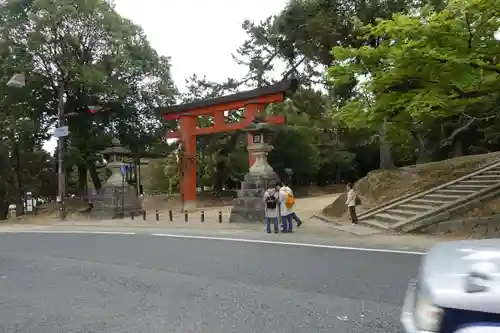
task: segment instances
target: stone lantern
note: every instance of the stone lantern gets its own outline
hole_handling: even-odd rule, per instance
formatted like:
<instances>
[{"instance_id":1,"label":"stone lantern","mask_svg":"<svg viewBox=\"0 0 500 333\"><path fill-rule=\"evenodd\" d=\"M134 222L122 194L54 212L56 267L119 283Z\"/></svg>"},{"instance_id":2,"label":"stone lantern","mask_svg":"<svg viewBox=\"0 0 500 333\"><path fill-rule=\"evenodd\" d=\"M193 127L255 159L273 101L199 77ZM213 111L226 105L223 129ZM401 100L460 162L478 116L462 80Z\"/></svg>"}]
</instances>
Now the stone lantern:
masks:
<instances>
[{"instance_id":1,"label":"stone lantern","mask_svg":"<svg viewBox=\"0 0 500 333\"><path fill-rule=\"evenodd\" d=\"M114 185L115 186L121 186L124 179L121 169L123 169L125 164L122 161L124 157L131 157L131 152L127 148L123 147L118 139L113 138L111 146L102 151L101 153L107 161L107 167L111 169L112 173L105 183L106 186Z\"/></svg>"},{"instance_id":2,"label":"stone lantern","mask_svg":"<svg viewBox=\"0 0 500 333\"><path fill-rule=\"evenodd\" d=\"M255 159L255 161L245 176L245 180L241 184L241 188L238 192L238 196L234 201L230 217L230 222L264 222L265 213L264 208L263 194L270 184L279 182L279 178L267 161L268 153L274 148L269 143L271 135L274 131L273 127L257 117L248 127L243 130L252 136L252 140L247 149Z\"/></svg>"},{"instance_id":3,"label":"stone lantern","mask_svg":"<svg viewBox=\"0 0 500 333\"><path fill-rule=\"evenodd\" d=\"M249 172L245 177L245 179L264 179L278 179L273 169L269 164L267 160L268 153L275 147L269 144L271 135L274 131L271 125L256 119L252 124L242 131L249 133L252 137L252 144L248 145L247 149L255 159L255 161L249 170Z\"/></svg>"},{"instance_id":4,"label":"stone lantern","mask_svg":"<svg viewBox=\"0 0 500 333\"><path fill-rule=\"evenodd\" d=\"M118 218L129 217L132 215L139 215L142 211L141 203L134 187L128 184L126 180L127 165L122 162L123 157L131 157L131 152L120 144L119 140L114 138L111 146L102 151L102 154L105 158L107 162L107 167L111 170L112 174L105 182L97 195L93 198L92 203L93 208L91 214L96 218Z\"/></svg>"}]
</instances>

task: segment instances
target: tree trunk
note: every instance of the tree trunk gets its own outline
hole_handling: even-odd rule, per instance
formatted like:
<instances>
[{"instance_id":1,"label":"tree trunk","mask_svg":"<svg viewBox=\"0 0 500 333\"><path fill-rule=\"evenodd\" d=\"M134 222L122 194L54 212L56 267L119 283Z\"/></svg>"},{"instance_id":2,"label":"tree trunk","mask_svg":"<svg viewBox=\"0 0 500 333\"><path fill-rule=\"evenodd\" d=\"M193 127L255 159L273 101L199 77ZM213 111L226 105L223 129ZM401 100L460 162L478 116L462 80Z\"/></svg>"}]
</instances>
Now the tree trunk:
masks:
<instances>
[{"instance_id":1,"label":"tree trunk","mask_svg":"<svg viewBox=\"0 0 500 333\"><path fill-rule=\"evenodd\" d=\"M16 216L20 216L24 214L24 210L25 202L24 198L25 196L23 187L22 182L22 166L20 160L20 153L19 142L16 140L14 144L14 151L16 162L15 160L16 169L15 167L16 190L17 194L16 209Z\"/></svg>"},{"instance_id":2,"label":"tree trunk","mask_svg":"<svg viewBox=\"0 0 500 333\"><path fill-rule=\"evenodd\" d=\"M459 157L464 156L464 148L463 141L459 138L455 138L455 140L453 140L452 157Z\"/></svg>"},{"instance_id":3,"label":"tree trunk","mask_svg":"<svg viewBox=\"0 0 500 333\"><path fill-rule=\"evenodd\" d=\"M216 168L214 176L214 182L213 187L216 191L219 195L222 191L226 180L229 175L227 173L227 163L229 155L233 152L236 145L239 137L239 133L233 133L230 138L219 151L215 156Z\"/></svg>"},{"instance_id":4,"label":"tree trunk","mask_svg":"<svg viewBox=\"0 0 500 333\"><path fill-rule=\"evenodd\" d=\"M88 170L94 186L95 190L98 191L102 188L102 185L98 175L97 170L93 161L89 160L86 161L87 168Z\"/></svg>"},{"instance_id":5,"label":"tree trunk","mask_svg":"<svg viewBox=\"0 0 500 333\"><path fill-rule=\"evenodd\" d=\"M416 164L422 164L431 161L431 159L427 150L426 144L425 141L420 134L416 132L411 132L412 135L417 144L418 148L418 154Z\"/></svg>"},{"instance_id":6,"label":"tree trunk","mask_svg":"<svg viewBox=\"0 0 500 333\"><path fill-rule=\"evenodd\" d=\"M133 177L135 181L136 194L139 195L140 193L140 177L139 173L140 157L139 155L135 155L133 158Z\"/></svg>"},{"instance_id":7,"label":"tree trunk","mask_svg":"<svg viewBox=\"0 0 500 333\"><path fill-rule=\"evenodd\" d=\"M422 164L427 163L431 161L431 159L427 152L422 148L423 147L419 148L418 156L417 157L416 164Z\"/></svg>"},{"instance_id":8,"label":"tree trunk","mask_svg":"<svg viewBox=\"0 0 500 333\"><path fill-rule=\"evenodd\" d=\"M77 165L78 179L78 195L82 197L83 198L87 198L88 193L87 192L87 166L84 164L79 164Z\"/></svg>"},{"instance_id":9,"label":"tree trunk","mask_svg":"<svg viewBox=\"0 0 500 333\"><path fill-rule=\"evenodd\" d=\"M8 216L8 208L9 204L7 201L7 194L8 180L11 168L11 165L9 157L8 150L4 141L0 140L0 220L6 220Z\"/></svg>"},{"instance_id":10,"label":"tree trunk","mask_svg":"<svg viewBox=\"0 0 500 333\"><path fill-rule=\"evenodd\" d=\"M9 204L6 199L6 193L5 188L0 188L0 220L7 220L8 215L9 211Z\"/></svg>"},{"instance_id":11,"label":"tree trunk","mask_svg":"<svg viewBox=\"0 0 500 333\"><path fill-rule=\"evenodd\" d=\"M392 157L392 150L391 145L387 137L387 132L388 128L387 119L385 119L379 132L380 155L380 169L391 169L395 167Z\"/></svg>"},{"instance_id":12,"label":"tree trunk","mask_svg":"<svg viewBox=\"0 0 500 333\"><path fill-rule=\"evenodd\" d=\"M224 183L226 164L225 160L227 156L223 157L219 152L216 157L216 171L215 169L213 188L214 189L216 194L220 194L222 192Z\"/></svg>"}]
</instances>

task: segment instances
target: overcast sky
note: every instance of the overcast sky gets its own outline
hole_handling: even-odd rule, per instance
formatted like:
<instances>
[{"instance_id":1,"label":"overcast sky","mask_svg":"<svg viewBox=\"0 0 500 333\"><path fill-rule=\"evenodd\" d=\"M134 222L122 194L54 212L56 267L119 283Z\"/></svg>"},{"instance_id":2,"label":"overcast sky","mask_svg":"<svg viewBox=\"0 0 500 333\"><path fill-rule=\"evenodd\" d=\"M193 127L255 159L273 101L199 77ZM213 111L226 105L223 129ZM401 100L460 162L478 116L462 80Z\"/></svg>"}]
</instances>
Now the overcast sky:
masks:
<instances>
[{"instance_id":1,"label":"overcast sky","mask_svg":"<svg viewBox=\"0 0 500 333\"><path fill-rule=\"evenodd\" d=\"M285 6L287 0L138 0L115 0L116 8L118 12L143 28L152 46L161 54L172 58L172 67L173 77L177 86L182 89L184 85L184 79L194 73L201 77L206 75L209 80L222 81L228 77L241 78L247 73L245 67L236 65L230 55L242 44L246 37L241 25L245 19L260 21L273 14L278 14Z\"/></svg>"},{"instance_id":2,"label":"overcast sky","mask_svg":"<svg viewBox=\"0 0 500 333\"><path fill-rule=\"evenodd\" d=\"M126 17L143 28L152 46L162 55L171 57L173 78L178 88L183 90L185 79L194 73L201 77L206 75L209 80L220 82L229 77L238 79L246 75L246 67L238 65L234 62L231 55L245 40L246 36L241 26L244 20L260 21L273 14L278 14L285 6L287 0L154 0L115 0L116 9L122 16ZM48 151L54 151L57 142L52 138L44 147Z\"/></svg>"}]
</instances>

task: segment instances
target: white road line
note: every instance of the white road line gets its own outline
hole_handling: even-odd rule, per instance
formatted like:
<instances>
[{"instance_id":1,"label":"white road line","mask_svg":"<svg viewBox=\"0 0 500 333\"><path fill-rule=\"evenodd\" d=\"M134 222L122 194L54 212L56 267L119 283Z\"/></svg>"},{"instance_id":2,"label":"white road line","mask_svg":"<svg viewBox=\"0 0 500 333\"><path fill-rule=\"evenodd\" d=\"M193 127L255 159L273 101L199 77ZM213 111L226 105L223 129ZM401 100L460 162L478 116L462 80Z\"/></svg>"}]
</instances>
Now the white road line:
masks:
<instances>
[{"instance_id":1,"label":"white road line","mask_svg":"<svg viewBox=\"0 0 500 333\"><path fill-rule=\"evenodd\" d=\"M65 230L60 231L38 230L27 230L25 231L1 232L1 233L6 234L28 233L33 233L54 234L103 234L122 235L133 235L138 234L134 232L104 231L63 231Z\"/></svg>"},{"instance_id":2,"label":"white road line","mask_svg":"<svg viewBox=\"0 0 500 333\"><path fill-rule=\"evenodd\" d=\"M366 252L390 253L399 254L422 255L426 254L424 252L388 249L370 248L352 247L331 245L293 242L276 241L270 240L248 239L239 238L219 237L208 236L176 234L156 233L149 234L147 233L143 233L111 231L66 231L32 230L25 230L27 231L4 232L0 232L0 234L38 233L47 234L99 234L122 235L149 235L163 237L186 239L214 240L221 241L227 241L248 243L267 244L283 245L307 247L321 248L342 250L346 250Z\"/></svg>"},{"instance_id":3,"label":"white road line","mask_svg":"<svg viewBox=\"0 0 500 333\"><path fill-rule=\"evenodd\" d=\"M417 255L424 255L425 252L398 250L387 249L367 248L350 247L320 244L301 243L295 242L271 241L266 240L250 239L230 238L222 237L202 236L190 235L170 234L154 233L153 236L176 238L192 239L213 240L227 241L240 242L253 243L268 244L287 245L307 247L325 248L332 249L346 250L359 251L369 252L392 253L406 254Z\"/></svg>"}]
</instances>

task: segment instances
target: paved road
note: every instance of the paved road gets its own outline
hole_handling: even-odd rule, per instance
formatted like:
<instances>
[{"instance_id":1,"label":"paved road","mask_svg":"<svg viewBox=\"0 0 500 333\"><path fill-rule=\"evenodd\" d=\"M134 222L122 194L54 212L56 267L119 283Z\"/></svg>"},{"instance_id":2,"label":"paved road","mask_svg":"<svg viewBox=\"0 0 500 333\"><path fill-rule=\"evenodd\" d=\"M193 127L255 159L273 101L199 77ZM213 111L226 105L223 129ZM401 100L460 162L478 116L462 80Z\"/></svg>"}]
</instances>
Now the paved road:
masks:
<instances>
[{"instance_id":1,"label":"paved road","mask_svg":"<svg viewBox=\"0 0 500 333\"><path fill-rule=\"evenodd\" d=\"M269 244L244 243L215 240L184 239L143 235L65 234L2 234L0 238L0 332L47 333L126 332L181 332L185 333L252 332L324 332L387 333L400 332L398 317L407 280L415 275L420 255L345 250Z\"/></svg>"}]
</instances>

